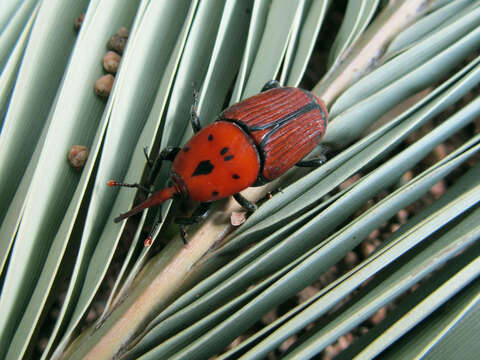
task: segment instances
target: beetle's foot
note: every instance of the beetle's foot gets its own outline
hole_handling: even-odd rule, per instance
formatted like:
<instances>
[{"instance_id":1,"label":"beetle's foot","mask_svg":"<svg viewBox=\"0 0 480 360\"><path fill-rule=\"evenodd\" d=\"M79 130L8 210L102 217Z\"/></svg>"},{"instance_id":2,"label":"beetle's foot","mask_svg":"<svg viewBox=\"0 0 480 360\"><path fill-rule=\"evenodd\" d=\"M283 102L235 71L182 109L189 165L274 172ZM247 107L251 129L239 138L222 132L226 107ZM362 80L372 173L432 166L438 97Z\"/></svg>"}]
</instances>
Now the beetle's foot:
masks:
<instances>
[{"instance_id":1,"label":"beetle's foot","mask_svg":"<svg viewBox=\"0 0 480 360\"><path fill-rule=\"evenodd\" d=\"M325 155L323 154L321 154L316 157L311 159L303 160L299 162L296 164L294 165L301 167L318 167L326 163L327 159Z\"/></svg>"},{"instance_id":2,"label":"beetle's foot","mask_svg":"<svg viewBox=\"0 0 480 360\"><path fill-rule=\"evenodd\" d=\"M149 158L148 151L148 146L146 146L143 148L143 152L146 159L147 164L150 168L153 167L154 163L154 161Z\"/></svg>"},{"instance_id":3,"label":"beetle's foot","mask_svg":"<svg viewBox=\"0 0 480 360\"><path fill-rule=\"evenodd\" d=\"M201 125L197 110L198 102L198 96L199 96L197 88L193 88L193 102L191 108L191 125L193 129L194 133L196 133L201 130Z\"/></svg>"},{"instance_id":4,"label":"beetle's foot","mask_svg":"<svg viewBox=\"0 0 480 360\"><path fill-rule=\"evenodd\" d=\"M257 210L257 205L250 201L244 197L239 193L235 194L233 196L238 203L246 210L250 213L252 213Z\"/></svg>"},{"instance_id":5,"label":"beetle's foot","mask_svg":"<svg viewBox=\"0 0 480 360\"><path fill-rule=\"evenodd\" d=\"M269 90L272 89L280 87L280 83L276 80L270 80L265 84L261 90L261 92L264 92Z\"/></svg>"},{"instance_id":6,"label":"beetle's foot","mask_svg":"<svg viewBox=\"0 0 480 360\"><path fill-rule=\"evenodd\" d=\"M198 206L190 217L178 217L174 219L174 223L181 225L190 225L199 223L204 220L205 216L206 216L211 204L212 203L208 203L204 202L205 203L202 203Z\"/></svg>"},{"instance_id":7,"label":"beetle's foot","mask_svg":"<svg viewBox=\"0 0 480 360\"><path fill-rule=\"evenodd\" d=\"M188 239L187 241L188 235L186 231L184 225L179 225L180 230L180 234L184 245L187 245L188 243Z\"/></svg>"},{"instance_id":8,"label":"beetle's foot","mask_svg":"<svg viewBox=\"0 0 480 360\"><path fill-rule=\"evenodd\" d=\"M167 145L160 153L159 158L162 162L163 160L170 161L174 161L174 160L178 153L181 149L180 147L168 146Z\"/></svg>"},{"instance_id":9,"label":"beetle's foot","mask_svg":"<svg viewBox=\"0 0 480 360\"><path fill-rule=\"evenodd\" d=\"M191 217L179 217L174 219L174 222L179 225L180 229L180 234L185 245L188 243L188 236L184 226L189 225L200 223L205 217L211 204L212 203L201 203L193 213Z\"/></svg>"},{"instance_id":10,"label":"beetle's foot","mask_svg":"<svg viewBox=\"0 0 480 360\"><path fill-rule=\"evenodd\" d=\"M322 165L327 162L327 157L326 155L328 151L328 148L322 145L318 145L320 150L319 154L315 156L310 159L303 160L298 162L295 166L304 167L317 167Z\"/></svg>"},{"instance_id":11,"label":"beetle's foot","mask_svg":"<svg viewBox=\"0 0 480 360\"><path fill-rule=\"evenodd\" d=\"M154 236L162 221L161 215L161 211L159 219L156 220L153 226L149 232L148 235L144 241L144 245L145 247L149 247L152 245L153 241L153 236Z\"/></svg>"},{"instance_id":12,"label":"beetle's foot","mask_svg":"<svg viewBox=\"0 0 480 360\"><path fill-rule=\"evenodd\" d=\"M111 180L107 182L107 185L111 187L122 187L137 188L147 193L151 193L152 191L148 188L140 184L136 183L126 183L118 182L114 180Z\"/></svg>"},{"instance_id":13,"label":"beetle's foot","mask_svg":"<svg viewBox=\"0 0 480 360\"><path fill-rule=\"evenodd\" d=\"M161 166L164 160L169 161L174 161L175 158L178 153L181 149L180 147L178 147L168 146L163 149L150 167L151 168L150 175L149 175L147 183L152 185L157 176L161 168Z\"/></svg>"}]
</instances>

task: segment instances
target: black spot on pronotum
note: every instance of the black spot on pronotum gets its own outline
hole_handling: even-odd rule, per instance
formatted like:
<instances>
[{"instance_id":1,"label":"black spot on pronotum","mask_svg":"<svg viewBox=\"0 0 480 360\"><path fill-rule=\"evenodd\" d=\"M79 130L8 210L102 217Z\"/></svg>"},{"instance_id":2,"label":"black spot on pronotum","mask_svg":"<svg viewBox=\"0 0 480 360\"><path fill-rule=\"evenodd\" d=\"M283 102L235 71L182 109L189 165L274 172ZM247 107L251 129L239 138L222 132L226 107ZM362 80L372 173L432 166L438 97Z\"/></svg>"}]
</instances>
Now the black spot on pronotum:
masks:
<instances>
[{"instance_id":1,"label":"black spot on pronotum","mask_svg":"<svg viewBox=\"0 0 480 360\"><path fill-rule=\"evenodd\" d=\"M213 139L213 135L211 134L209 134L208 139L208 141L212 141Z\"/></svg>"},{"instance_id":2,"label":"black spot on pronotum","mask_svg":"<svg viewBox=\"0 0 480 360\"><path fill-rule=\"evenodd\" d=\"M237 174L233 174L232 177L234 179L238 179L241 177Z\"/></svg>"},{"instance_id":3,"label":"black spot on pronotum","mask_svg":"<svg viewBox=\"0 0 480 360\"><path fill-rule=\"evenodd\" d=\"M234 158L234 156L232 155L227 155L229 156L225 156L224 159L226 161L228 161Z\"/></svg>"},{"instance_id":4,"label":"black spot on pronotum","mask_svg":"<svg viewBox=\"0 0 480 360\"><path fill-rule=\"evenodd\" d=\"M183 150L185 151L183 152L187 152L191 149L187 146L186 147L185 146Z\"/></svg>"},{"instance_id":5,"label":"black spot on pronotum","mask_svg":"<svg viewBox=\"0 0 480 360\"><path fill-rule=\"evenodd\" d=\"M228 152L229 148L227 147L225 147L221 149L220 154L223 155L224 155Z\"/></svg>"},{"instance_id":6,"label":"black spot on pronotum","mask_svg":"<svg viewBox=\"0 0 480 360\"><path fill-rule=\"evenodd\" d=\"M212 191L212 196L218 196L219 194L219 192L217 191Z\"/></svg>"},{"instance_id":7,"label":"black spot on pronotum","mask_svg":"<svg viewBox=\"0 0 480 360\"><path fill-rule=\"evenodd\" d=\"M202 175L207 175L211 173L214 168L214 165L209 162L211 161L207 160L200 161L196 168L192 175L193 178L193 176Z\"/></svg>"}]
</instances>

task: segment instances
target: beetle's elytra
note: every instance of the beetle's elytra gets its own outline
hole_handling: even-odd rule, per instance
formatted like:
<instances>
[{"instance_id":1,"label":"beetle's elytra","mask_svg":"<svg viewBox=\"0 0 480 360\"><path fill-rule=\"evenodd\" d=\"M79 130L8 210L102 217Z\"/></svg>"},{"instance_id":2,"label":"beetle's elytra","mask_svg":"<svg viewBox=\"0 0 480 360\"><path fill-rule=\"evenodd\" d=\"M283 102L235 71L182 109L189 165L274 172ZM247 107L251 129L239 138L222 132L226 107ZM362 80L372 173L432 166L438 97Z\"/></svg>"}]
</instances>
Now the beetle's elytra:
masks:
<instances>
[{"instance_id":1,"label":"beetle's elytra","mask_svg":"<svg viewBox=\"0 0 480 360\"><path fill-rule=\"evenodd\" d=\"M277 178L302 159L319 143L325 132L327 124L327 111L322 101L309 92L298 88L286 87L278 87L249 98L228 108L222 113L217 121L229 121L239 125L253 140L261 160L258 183L263 183L271 181Z\"/></svg>"},{"instance_id":2,"label":"beetle's elytra","mask_svg":"<svg viewBox=\"0 0 480 360\"><path fill-rule=\"evenodd\" d=\"M194 106L192 109L192 124L197 133L181 148L171 148L159 156L160 160L173 160L169 186L151 195L146 201L115 219L119 221L175 196L188 197L197 202L207 203L233 195L245 207L252 211L255 206L240 196L239 192L248 187L262 184L274 180L303 159L319 143L325 132L327 124L327 111L324 103L308 91L291 87L277 87L275 82L269 82L263 91L224 110L216 121L201 130ZM200 218L207 207L204 207L191 218L178 219L177 223L188 224L195 222ZM109 185L123 185L112 181Z\"/></svg>"}]
</instances>

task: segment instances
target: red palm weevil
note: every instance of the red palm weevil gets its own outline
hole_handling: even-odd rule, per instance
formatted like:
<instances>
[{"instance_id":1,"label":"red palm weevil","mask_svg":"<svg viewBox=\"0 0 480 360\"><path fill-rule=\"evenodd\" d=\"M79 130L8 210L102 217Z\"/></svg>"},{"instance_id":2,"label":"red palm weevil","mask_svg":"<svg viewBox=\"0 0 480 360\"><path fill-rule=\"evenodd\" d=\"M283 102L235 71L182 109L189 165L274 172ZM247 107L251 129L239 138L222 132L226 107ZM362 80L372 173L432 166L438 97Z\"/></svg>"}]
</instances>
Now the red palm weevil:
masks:
<instances>
[{"instance_id":1,"label":"red palm weevil","mask_svg":"<svg viewBox=\"0 0 480 360\"><path fill-rule=\"evenodd\" d=\"M114 221L118 222L147 208L160 204L173 197L185 197L201 203L191 217L176 218L175 222L181 226L182 237L185 241L185 232L182 226L200 222L212 201L232 196L245 208L252 213L257 207L238 193L248 187L261 185L277 178L293 166L317 166L323 163L323 159L302 160L321 140L325 132L327 124L327 111L324 103L310 92L295 87L280 87L278 82L272 80L265 85L262 92L229 107L220 114L217 120L202 129L196 110L197 95L195 92L191 120L195 134L182 148L168 147L162 151L153 165L152 174L157 172L163 160L173 161L169 185L153 194L142 203L117 217ZM109 181L109 186L125 186L145 188L137 184L127 184Z\"/></svg>"}]
</instances>

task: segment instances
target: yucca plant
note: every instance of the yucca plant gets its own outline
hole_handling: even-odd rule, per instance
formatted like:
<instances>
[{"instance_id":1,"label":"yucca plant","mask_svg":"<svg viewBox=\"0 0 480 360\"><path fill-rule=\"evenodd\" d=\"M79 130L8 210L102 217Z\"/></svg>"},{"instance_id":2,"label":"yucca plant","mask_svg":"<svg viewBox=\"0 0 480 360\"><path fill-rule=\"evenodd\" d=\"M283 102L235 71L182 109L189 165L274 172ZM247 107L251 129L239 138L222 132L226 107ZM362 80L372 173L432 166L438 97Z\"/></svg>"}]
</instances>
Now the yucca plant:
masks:
<instances>
[{"instance_id":1,"label":"yucca plant","mask_svg":"<svg viewBox=\"0 0 480 360\"><path fill-rule=\"evenodd\" d=\"M346 2L323 0L225 0L99 1L11 0L0 9L0 282L0 357L7 359L165 359L362 358L475 358L480 351L477 339L479 301L480 169L478 165L480 101L476 89L480 79L480 0L353 0ZM243 195L261 205L248 219L233 199L216 202L203 223L188 227L189 243L184 245L172 217L189 211L170 202L117 225L112 219L145 196L141 191L108 189L106 182L112 179L135 183L150 176L143 149L153 159L165 145L182 145L192 134L189 123L193 87L199 89L199 114L203 124L213 121L223 108L258 92L270 79L278 79L283 85L308 87L328 105L330 121L322 145L329 149L329 162L311 172L293 168L285 176L263 187L247 189ZM102 62L108 40L121 26L129 29L128 41L108 101L94 94L93 85L104 73ZM66 159L73 144L88 148L88 161L78 171ZM165 165L151 188L164 187L169 173ZM144 247L144 239L159 218L151 246ZM78 34L73 28L74 18L86 12Z\"/></svg>"}]
</instances>

